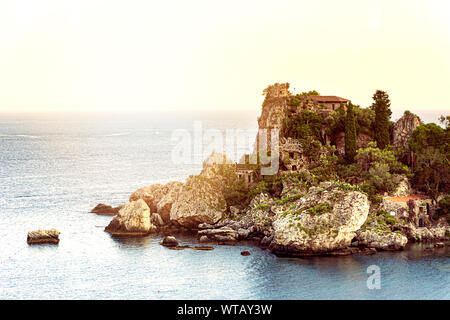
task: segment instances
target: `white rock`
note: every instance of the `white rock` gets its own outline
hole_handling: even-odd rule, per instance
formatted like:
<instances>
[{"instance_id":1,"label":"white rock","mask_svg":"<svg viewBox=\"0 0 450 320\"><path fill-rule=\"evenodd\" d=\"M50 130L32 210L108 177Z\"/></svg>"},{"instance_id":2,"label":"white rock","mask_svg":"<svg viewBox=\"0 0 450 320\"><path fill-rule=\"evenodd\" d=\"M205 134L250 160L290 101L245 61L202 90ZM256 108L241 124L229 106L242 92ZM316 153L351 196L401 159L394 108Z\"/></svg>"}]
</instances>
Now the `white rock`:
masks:
<instances>
[{"instance_id":1,"label":"white rock","mask_svg":"<svg viewBox=\"0 0 450 320\"><path fill-rule=\"evenodd\" d=\"M215 224L226 214L226 202L222 194L221 190L216 189L215 185L211 183L208 178L201 176L190 176L187 180L175 202L173 204L170 213L170 220L174 221L183 226L191 228L196 228L200 223Z\"/></svg>"},{"instance_id":2,"label":"white rock","mask_svg":"<svg viewBox=\"0 0 450 320\"><path fill-rule=\"evenodd\" d=\"M289 214L285 216L281 215L277 220L273 222L274 233L274 237L269 250L280 253L299 252L303 253L318 254L348 247L355 236L357 230L363 225L367 218L370 206L366 195L355 191L347 193L344 197L343 200L335 204L332 211L320 215L316 215L305 213L299 213L295 215ZM331 192L325 196L331 197L333 193Z\"/></svg>"},{"instance_id":3,"label":"white rock","mask_svg":"<svg viewBox=\"0 0 450 320\"><path fill-rule=\"evenodd\" d=\"M124 205L119 212L105 229L105 231L115 234L145 234L156 231L156 226L151 223L150 209L146 203L143 199L138 199L140 200L130 202Z\"/></svg>"},{"instance_id":4,"label":"white rock","mask_svg":"<svg viewBox=\"0 0 450 320\"><path fill-rule=\"evenodd\" d=\"M166 223L170 221L170 212L173 204L177 199L183 187L183 183L179 182L168 182L164 187L163 192L165 193L161 198L157 204L157 211L161 217Z\"/></svg>"},{"instance_id":5,"label":"white rock","mask_svg":"<svg viewBox=\"0 0 450 320\"><path fill-rule=\"evenodd\" d=\"M384 250L397 250L402 249L406 245L408 241L407 237L399 233L391 232L380 232L378 233L372 230L366 230L360 233L359 233L357 238L360 245L364 245L368 247Z\"/></svg>"}]
</instances>

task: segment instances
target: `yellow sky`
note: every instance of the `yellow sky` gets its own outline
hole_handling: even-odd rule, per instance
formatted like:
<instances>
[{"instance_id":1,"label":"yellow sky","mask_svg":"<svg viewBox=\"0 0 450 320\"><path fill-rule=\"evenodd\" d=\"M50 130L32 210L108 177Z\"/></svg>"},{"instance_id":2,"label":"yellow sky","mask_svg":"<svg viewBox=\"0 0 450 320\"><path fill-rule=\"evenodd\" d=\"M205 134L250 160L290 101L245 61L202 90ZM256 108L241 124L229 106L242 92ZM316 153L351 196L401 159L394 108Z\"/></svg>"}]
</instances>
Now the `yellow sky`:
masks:
<instances>
[{"instance_id":1,"label":"yellow sky","mask_svg":"<svg viewBox=\"0 0 450 320\"><path fill-rule=\"evenodd\" d=\"M218 1L211 0L169 1L87 1L1 0L0 5L0 112L81 111L140 111L190 109L235 109L260 110L262 91L269 83L288 82L299 91L315 89L324 95L339 95L367 107L376 88L386 90L390 95L394 111L408 109L414 112L429 111L448 112L450 105L448 94L450 86L450 2L445 0L345 1L264 1L260 0Z\"/></svg>"}]
</instances>

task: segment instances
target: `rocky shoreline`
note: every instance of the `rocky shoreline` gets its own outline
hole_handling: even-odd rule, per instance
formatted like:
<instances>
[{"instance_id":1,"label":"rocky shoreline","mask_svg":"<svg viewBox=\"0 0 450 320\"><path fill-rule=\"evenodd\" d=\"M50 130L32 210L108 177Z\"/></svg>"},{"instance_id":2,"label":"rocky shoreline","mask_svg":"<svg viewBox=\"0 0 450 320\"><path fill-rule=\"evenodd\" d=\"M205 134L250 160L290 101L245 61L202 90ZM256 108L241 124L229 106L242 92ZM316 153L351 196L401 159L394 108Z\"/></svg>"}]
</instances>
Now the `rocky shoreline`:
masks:
<instances>
[{"instance_id":1,"label":"rocky shoreline","mask_svg":"<svg viewBox=\"0 0 450 320\"><path fill-rule=\"evenodd\" d=\"M220 206L223 195L214 187L221 184L222 176L210 173L219 165L212 160L223 156L214 154L205 162L202 172L197 176L191 176L185 184L175 182L164 185L158 184L138 190L130 196L130 202L123 205L104 231L116 236L144 236L155 234L169 236L179 233L188 233L195 236L201 245L233 245L243 241L251 241L260 247L280 256L339 256L353 254L373 254L379 251L389 251L402 250L408 242L444 242L448 245L450 228L442 220L431 227L417 228L405 219L396 219L370 213L371 203L365 194L339 182L324 182L317 186L302 189L287 175L283 180L283 192L279 199L264 193L255 196L247 206L241 208ZM387 219L392 224L387 224L383 219Z\"/></svg>"}]
</instances>

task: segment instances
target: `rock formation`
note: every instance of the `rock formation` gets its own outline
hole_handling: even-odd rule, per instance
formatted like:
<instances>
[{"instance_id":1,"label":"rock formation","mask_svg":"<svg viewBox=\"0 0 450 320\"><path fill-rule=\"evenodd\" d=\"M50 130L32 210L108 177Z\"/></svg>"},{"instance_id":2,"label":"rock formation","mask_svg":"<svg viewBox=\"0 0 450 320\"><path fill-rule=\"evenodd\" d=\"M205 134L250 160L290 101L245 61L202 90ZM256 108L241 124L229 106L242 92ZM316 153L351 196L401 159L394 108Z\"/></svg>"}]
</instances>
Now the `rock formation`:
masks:
<instances>
[{"instance_id":1,"label":"rock formation","mask_svg":"<svg viewBox=\"0 0 450 320\"><path fill-rule=\"evenodd\" d=\"M164 225L164 221L163 220L159 214L154 212L155 213L151 213L151 223L156 226L162 226Z\"/></svg>"},{"instance_id":2,"label":"rock formation","mask_svg":"<svg viewBox=\"0 0 450 320\"><path fill-rule=\"evenodd\" d=\"M91 210L91 213L95 213L99 215L115 215L119 212L122 207L123 206L114 207L100 203L95 208Z\"/></svg>"},{"instance_id":3,"label":"rock formation","mask_svg":"<svg viewBox=\"0 0 450 320\"><path fill-rule=\"evenodd\" d=\"M157 230L156 226L151 223L151 218L150 209L147 204L143 199L138 199L137 201L133 201L125 204L119 212L105 229L108 233L119 235L144 235Z\"/></svg>"},{"instance_id":4,"label":"rock formation","mask_svg":"<svg viewBox=\"0 0 450 320\"><path fill-rule=\"evenodd\" d=\"M213 153L204 162L201 174L197 176L190 176L185 183L172 206L170 213L170 220L182 226L190 228L195 228L202 223L215 224L225 215L227 207L222 188L223 184L222 177L215 172L219 166L234 163L221 154Z\"/></svg>"},{"instance_id":5,"label":"rock formation","mask_svg":"<svg viewBox=\"0 0 450 320\"><path fill-rule=\"evenodd\" d=\"M28 232L27 239L27 243L30 244L40 244L45 243L58 244L59 242L59 238L60 232L56 229L52 229L48 230L38 229L40 230L32 231Z\"/></svg>"},{"instance_id":6,"label":"rock formation","mask_svg":"<svg viewBox=\"0 0 450 320\"><path fill-rule=\"evenodd\" d=\"M164 194L157 204L157 211L161 217L165 224L170 221L170 213L173 203L175 202L179 195L184 184L180 182L168 182L164 187Z\"/></svg>"},{"instance_id":7,"label":"rock formation","mask_svg":"<svg viewBox=\"0 0 450 320\"><path fill-rule=\"evenodd\" d=\"M396 148L408 149L408 142L411 135L415 128L420 125L423 124L420 118L416 115L410 112L405 112L405 114L394 124L392 132L392 145Z\"/></svg>"},{"instance_id":8,"label":"rock formation","mask_svg":"<svg viewBox=\"0 0 450 320\"><path fill-rule=\"evenodd\" d=\"M357 237L359 245L363 245L368 247L375 248L381 250L398 250L404 248L408 241L407 237L399 233L391 232L378 232L371 230L366 230L359 233Z\"/></svg>"},{"instance_id":9,"label":"rock formation","mask_svg":"<svg viewBox=\"0 0 450 320\"><path fill-rule=\"evenodd\" d=\"M281 129L288 110L288 103L290 94L288 90L289 88L289 83L280 84L276 83L268 87L264 91L265 99L263 103L261 115L258 120L259 129L266 129L270 128L277 129Z\"/></svg>"},{"instance_id":10,"label":"rock formation","mask_svg":"<svg viewBox=\"0 0 450 320\"><path fill-rule=\"evenodd\" d=\"M159 183L144 187L137 190L130 196L130 202L135 201L141 199L145 201L149 207L152 213L157 213L165 224L170 221L170 212L173 204L176 200L182 189L183 183L175 181L174 182L170 182L164 185Z\"/></svg>"},{"instance_id":11,"label":"rock formation","mask_svg":"<svg viewBox=\"0 0 450 320\"><path fill-rule=\"evenodd\" d=\"M201 238L204 236L206 236L208 240L214 240L219 242L220 243L233 243L237 241L239 237L238 232L227 226L216 229L208 229L199 231L198 234ZM206 241L205 237L203 239Z\"/></svg>"},{"instance_id":12,"label":"rock formation","mask_svg":"<svg viewBox=\"0 0 450 320\"><path fill-rule=\"evenodd\" d=\"M346 192L341 192L337 189L327 190L312 187L309 195L296 201L291 210L288 210L273 222L274 236L269 248L272 252L280 254L305 255L315 255L326 254L333 251L347 248L355 236L356 232L363 224L366 220L369 210L369 202L366 195L356 191ZM334 201L337 197L340 201Z\"/></svg>"},{"instance_id":13,"label":"rock formation","mask_svg":"<svg viewBox=\"0 0 450 320\"><path fill-rule=\"evenodd\" d=\"M335 136L334 141L337 150L340 155L344 155L345 153L345 134L344 132L340 132ZM359 148L363 148L367 147L370 142L374 141L373 138L368 135L364 133L359 133L357 137L357 147Z\"/></svg>"},{"instance_id":14,"label":"rock formation","mask_svg":"<svg viewBox=\"0 0 450 320\"><path fill-rule=\"evenodd\" d=\"M401 231L401 233L405 235L410 242L429 242L436 241L449 240L450 238L448 236L450 233L450 227L445 225L438 225L431 227L416 227L413 223L409 222L401 225L396 225L396 228Z\"/></svg>"},{"instance_id":15,"label":"rock formation","mask_svg":"<svg viewBox=\"0 0 450 320\"><path fill-rule=\"evenodd\" d=\"M226 212L226 204L224 196L221 194L221 190L216 189L215 187L208 178L201 176L190 176L187 180L176 200L173 204L170 213L170 220L177 223L182 226L192 228L196 228L201 223L206 223L215 224L223 217Z\"/></svg>"},{"instance_id":16,"label":"rock formation","mask_svg":"<svg viewBox=\"0 0 450 320\"><path fill-rule=\"evenodd\" d=\"M175 237L171 236L166 236L163 240L161 244L164 246L171 247L175 247L179 245L178 241Z\"/></svg>"},{"instance_id":17,"label":"rock formation","mask_svg":"<svg viewBox=\"0 0 450 320\"><path fill-rule=\"evenodd\" d=\"M141 188L137 190L130 196L129 201L131 202L136 201L140 199L144 200L152 212L157 212L157 205L164 195L164 185L160 184L153 184L153 185Z\"/></svg>"},{"instance_id":18,"label":"rock formation","mask_svg":"<svg viewBox=\"0 0 450 320\"><path fill-rule=\"evenodd\" d=\"M261 194L253 199L237 221L224 220L215 224L203 223L199 225L198 235L202 242L211 241L216 241L220 243L230 243L241 240L256 240L259 244L277 254L288 255L313 255L334 254L341 249L346 255L357 251L348 249L357 232L365 222L369 211L369 202L366 195L356 191L348 191L338 183L324 183L319 187L311 187L305 196L298 190L291 189L280 199L274 199L266 194Z\"/></svg>"}]
</instances>

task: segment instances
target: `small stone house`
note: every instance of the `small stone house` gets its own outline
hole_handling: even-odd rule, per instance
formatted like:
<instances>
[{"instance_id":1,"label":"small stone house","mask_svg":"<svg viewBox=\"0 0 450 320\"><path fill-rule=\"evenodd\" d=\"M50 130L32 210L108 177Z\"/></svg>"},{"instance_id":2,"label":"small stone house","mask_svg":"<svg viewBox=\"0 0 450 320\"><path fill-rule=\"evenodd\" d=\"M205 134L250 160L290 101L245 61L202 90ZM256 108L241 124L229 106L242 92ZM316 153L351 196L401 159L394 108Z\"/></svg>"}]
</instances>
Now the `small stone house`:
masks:
<instances>
[{"instance_id":1,"label":"small stone house","mask_svg":"<svg viewBox=\"0 0 450 320\"><path fill-rule=\"evenodd\" d=\"M321 107L325 109L323 110L329 111L333 111L345 105L349 100L336 96L309 96L310 99L316 107L320 108Z\"/></svg>"},{"instance_id":2,"label":"small stone house","mask_svg":"<svg viewBox=\"0 0 450 320\"><path fill-rule=\"evenodd\" d=\"M382 209L393 215L398 218L408 219L417 227L425 227L430 226L432 222L430 218L433 212L432 200L426 197L417 195L412 195L405 197L387 197L383 198L382 205Z\"/></svg>"},{"instance_id":3,"label":"small stone house","mask_svg":"<svg viewBox=\"0 0 450 320\"><path fill-rule=\"evenodd\" d=\"M247 186L253 183L254 181L254 169L250 169L245 167L238 167L240 166L239 163L236 167L236 173L240 179L244 181Z\"/></svg>"},{"instance_id":4,"label":"small stone house","mask_svg":"<svg viewBox=\"0 0 450 320\"><path fill-rule=\"evenodd\" d=\"M297 171L305 167L307 162L303 154L303 150L298 140L291 138L282 138L280 141L280 150L279 148L280 156L280 164L288 171Z\"/></svg>"}]
</instances>

